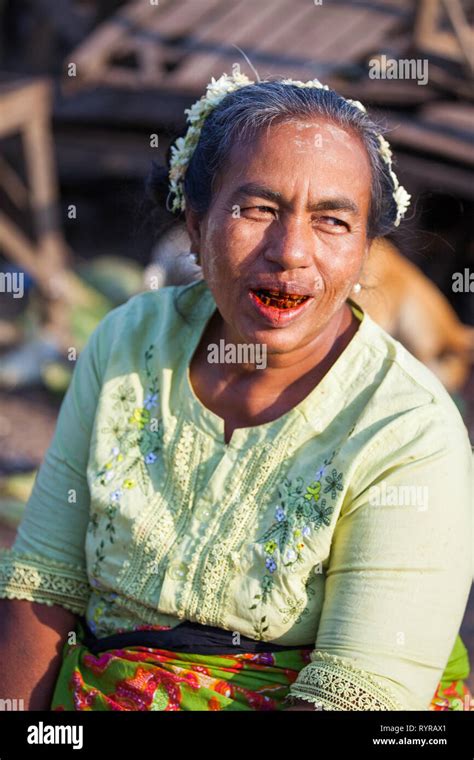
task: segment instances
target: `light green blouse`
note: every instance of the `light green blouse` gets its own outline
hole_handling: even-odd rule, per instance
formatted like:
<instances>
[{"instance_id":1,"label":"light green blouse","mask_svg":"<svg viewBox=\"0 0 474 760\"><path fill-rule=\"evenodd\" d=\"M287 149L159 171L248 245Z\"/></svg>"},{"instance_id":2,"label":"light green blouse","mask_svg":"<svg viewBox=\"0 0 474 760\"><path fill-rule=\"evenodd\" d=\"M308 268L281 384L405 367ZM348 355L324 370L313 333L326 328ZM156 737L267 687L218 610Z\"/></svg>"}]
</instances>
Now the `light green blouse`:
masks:
<instances>
[{"instance_id":1,"label":"light green blouse","mask_svg":"<svg viewBox=\"0 0 474 760\"><path fill-rule=\"evenodd\" d=\"M83 615L99 637L140 625L175 625L186 619L285 645L315 644L311 662L302 669L290 692L333 710L427 710L454 646L467 601L472 575L472 452L467 432L456 406L436 377L349 299L351 308L361 322L357 333L316 388L292 410L272 422L235 430L229 444L224 443L224 421L201 403L190 385L189 362L217 305L206 283L202 281L140 294L107 315L82 351L60 412L55 435L37 478L12 550L0 554L0 596L60 605Z\"/></svg>"}]
</instances>

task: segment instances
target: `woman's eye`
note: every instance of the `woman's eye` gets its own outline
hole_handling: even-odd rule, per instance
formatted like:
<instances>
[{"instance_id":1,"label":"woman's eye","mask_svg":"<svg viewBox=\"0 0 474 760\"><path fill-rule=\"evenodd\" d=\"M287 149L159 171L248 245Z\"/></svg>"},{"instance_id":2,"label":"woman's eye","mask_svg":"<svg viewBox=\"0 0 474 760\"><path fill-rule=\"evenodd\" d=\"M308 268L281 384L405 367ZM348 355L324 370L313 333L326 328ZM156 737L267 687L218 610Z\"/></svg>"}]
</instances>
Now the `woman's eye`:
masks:
<instances>
[{"instance_id":1,"label":"woman's eye","mask_svg":"<svg viewBox=\"0 0 474 760\"><path fill-rule=\"evenodd\" d=\"M258 205L260 206L249 207L241 209L241 212L246 212L247 216L258 218L267 218L270 216L276 216L277 212L275 208L262 205Z\"/></svg>"},{"instance_id":2,"label":"woman's eye","mask_svg":"<svg viewBox=\"0 0 474 760\"><path fill-rule=\"evenodd\" d=\"M329 216L325 216L317 218L315 221L322 224L332 228L337 231L342 232L349 229L349 227L347 223L337 218Z\"/></svg>"}]
</instances>

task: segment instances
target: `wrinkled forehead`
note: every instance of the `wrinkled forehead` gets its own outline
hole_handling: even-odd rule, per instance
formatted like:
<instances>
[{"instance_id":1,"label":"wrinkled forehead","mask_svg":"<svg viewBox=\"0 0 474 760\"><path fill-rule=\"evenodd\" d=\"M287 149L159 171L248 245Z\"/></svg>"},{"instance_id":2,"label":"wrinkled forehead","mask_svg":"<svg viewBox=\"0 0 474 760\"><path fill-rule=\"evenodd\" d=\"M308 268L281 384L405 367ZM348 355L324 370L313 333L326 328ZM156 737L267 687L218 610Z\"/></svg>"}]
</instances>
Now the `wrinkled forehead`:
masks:
<instances>
[{"instance_id":1,"label":"wrinkled forehead","mask_svg":"<svg viewBox=\"0 0 474 760\"><path fill-rule=\"evenodd\" d=\"M371 194L372 172L369 155L361 137L353 128L343 126L325 118L307 120L275 121L269 125L254 129L241 136L236 136L214 185L214 193L224 188L230 190L244 180L277 183L279 189L286 187L288 191L295 191L299 183L316 188L325 187L332 191L349 190L358 195Z\"/></svg>"}]
</instances>

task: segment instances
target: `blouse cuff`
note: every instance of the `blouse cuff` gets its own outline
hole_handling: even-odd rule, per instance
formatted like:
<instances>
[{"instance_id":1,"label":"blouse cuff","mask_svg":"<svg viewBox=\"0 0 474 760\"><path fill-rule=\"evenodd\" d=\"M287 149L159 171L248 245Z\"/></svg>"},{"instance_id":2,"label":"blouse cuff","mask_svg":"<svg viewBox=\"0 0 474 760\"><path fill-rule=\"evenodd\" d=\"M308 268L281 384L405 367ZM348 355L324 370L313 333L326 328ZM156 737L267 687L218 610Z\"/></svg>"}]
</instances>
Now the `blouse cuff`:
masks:
<instances>
[{"instance_id":1,"label":"blouse cuff","mask_svg":"<svg viewBox=\"0 0 474 760\"><path fill-rule=\"evenodd\" d=\"M38 555L24 553L13 549L8 549L0 551L0 598L25 600L52 605L59 605L79 615L85 615L91 591L87 576L83 568L58 562Z\"/></svg>"},{"instance_id":2,"label":"blouse cuff","mask_svg":"<svg viewBox=\"0 0 474 760\"><path fill-rule=\"evenodd\" d=\"M314 651L311 655L311 662L300 671L297 678L290 687L286 700L291 704L296 699L314 703L315 709L337 711L399 711L405 709L373 676L366 671L358 668L350 661L344 658L334 656L326 652Z\"/></svg>"}]
</instances>

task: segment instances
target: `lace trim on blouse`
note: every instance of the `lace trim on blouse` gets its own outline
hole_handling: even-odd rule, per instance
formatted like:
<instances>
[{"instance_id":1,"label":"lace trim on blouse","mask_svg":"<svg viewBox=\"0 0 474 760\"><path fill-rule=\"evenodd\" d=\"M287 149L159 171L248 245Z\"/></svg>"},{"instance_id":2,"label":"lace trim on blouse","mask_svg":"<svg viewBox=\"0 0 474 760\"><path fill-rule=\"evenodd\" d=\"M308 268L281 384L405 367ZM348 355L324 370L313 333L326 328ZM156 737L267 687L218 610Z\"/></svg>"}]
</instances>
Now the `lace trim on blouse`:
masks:
<instances>
[{"instance_id":1,"label":"lace trim on blouse","mask_svg":"<svg viewBox=\"0 0 474 760\"><path fill-rule=\"evenodd\" d=\"M404 709L390 693L369 673L360 669L348 660L323 652L313 652L311 656L311 662L301 670L296 680L290 688L287 698L288 703L292 704L296 698L314 703L315 709L335 711L387 711Z\"/></svg>"},{"instance_id":2,"label":"lace trim on blouse","mask_svg":"<svg viewBox=\"0 0 474 760\"><path fill-rule=\"evenodd\" d=\"M85 613L91 590L87 577L82 568L57 562L37 555L20 552L13 549L3 550L0 556L0 593L2 598L25 600L51 605L57 604L81 616Z\"/></svg>"}]
</instances>

